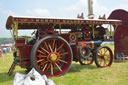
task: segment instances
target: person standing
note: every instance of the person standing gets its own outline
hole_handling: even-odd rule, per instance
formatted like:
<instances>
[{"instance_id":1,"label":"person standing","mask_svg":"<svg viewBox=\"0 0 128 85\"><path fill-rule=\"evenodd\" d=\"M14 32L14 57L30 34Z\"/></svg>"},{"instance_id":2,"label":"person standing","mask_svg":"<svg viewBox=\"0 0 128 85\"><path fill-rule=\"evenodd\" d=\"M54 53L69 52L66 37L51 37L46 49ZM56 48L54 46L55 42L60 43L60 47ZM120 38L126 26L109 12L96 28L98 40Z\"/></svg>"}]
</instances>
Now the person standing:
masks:
<instances>
[{"instance_id":1,"label":"person standing","mask_svg":"<svg viewBox=\"0 0 128 85\"><path fill-rule=\"evenodd\" d=\"M7 53L6 55L7 51L7 48L3 48L3 53L7 58Z\"/></svg>"},{"instance_id":2,"label":"person standing","mask_svg":"<svg viewBox=\"0 0 128 85\"><path fill-rule=\"evenodd\" d=\"M0 48L0 58L2 55L2 50Z\"/></svg>"}]
</instances>

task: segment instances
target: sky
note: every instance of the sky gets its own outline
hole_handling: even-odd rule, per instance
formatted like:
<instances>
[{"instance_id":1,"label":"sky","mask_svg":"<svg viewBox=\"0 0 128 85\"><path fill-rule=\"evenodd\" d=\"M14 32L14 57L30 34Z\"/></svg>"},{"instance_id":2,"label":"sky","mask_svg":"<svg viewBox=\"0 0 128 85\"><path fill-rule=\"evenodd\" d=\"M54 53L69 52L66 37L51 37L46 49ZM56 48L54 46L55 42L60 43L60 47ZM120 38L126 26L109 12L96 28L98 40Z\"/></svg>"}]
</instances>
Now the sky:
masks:
<instances>
[{"instance_id":1,"label":"sky","mask_svg":"<svg viewBox=\"0 0 128 85\"><path fill-rule=\"evenodd\" d=\"M7 28L5 27L7 19L10 16L23 16L40 17L54 17L71 18L76 18L77 16L77 14L81 14L82 12L84 13L84 17L87 18L88 13L88 9L87 0L0 0L0 37L11 37L10 32L10 31L5 29ZM106 14L106 16L109 16L112 11L116 9L121 9L128 10L128 4L127 6L128 0L93 0L93 9L95 17L96 18L98 18L99 15L103 16L102 15ZM23 34L24 32L25 35L30 32L28 32L22 31L21 34Z\"/></svg>"}]
</instances>

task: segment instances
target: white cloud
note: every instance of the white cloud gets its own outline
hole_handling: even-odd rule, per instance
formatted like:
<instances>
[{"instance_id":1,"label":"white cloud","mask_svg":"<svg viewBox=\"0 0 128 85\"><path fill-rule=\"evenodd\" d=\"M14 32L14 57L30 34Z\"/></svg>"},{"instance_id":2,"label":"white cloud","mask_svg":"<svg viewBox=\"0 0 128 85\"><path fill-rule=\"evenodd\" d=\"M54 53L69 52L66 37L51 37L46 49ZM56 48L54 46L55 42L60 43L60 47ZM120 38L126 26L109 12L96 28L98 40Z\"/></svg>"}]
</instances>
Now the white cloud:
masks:
<instances>
[{"instance_id":1,"label":"white cloud","mask_svg":"<svg viewBox=\"0 0 128 85\"><path fill-rule=\"evenodd\" d=\"M0 14L2 14L6 16L10 16L11 15L16 16L19 15L15 12L9 9L9 10L1 8L0 9Z\"/></svg>"},{"instance_id":2,"label":"white cloud","mask_svg":"<svg viewBox=\"0 0 128 85\"><path fill-rule=\"evenodd\" d=\"M8 16L11 15L16 16L17 14L11 10L5 10L7 11L3 10L0 12Z\"/></svg>"},{"instance_id":3,"label":"white cloud","mask_svg":"<svg viewBox=\"0 0 128 85\"><path fill-rule=\"evenodd\" d=\"M76 2L75 2L68 6L66 6L62 8L59 9L60 14L65 17L67 17L76 18L77 14L79 14L83 12L84 13L84 17L87 18L88 12L88 0L80 0ZM109 15L112 11L112 9L108 7L106 7L98 2L98 0L93 0L93 12L95 16L95 18L98 18L100 14L102 17L105 13L107 17L108 15L109 17Z\"/></svg>"},{"instance_id":4,"label":"white cloud","mask_svg":"<svg viewBox=\"0 0 128 85\"><path fill-rule=\"evenodd\" d=\"M94 2L93 6L94 14L97 19L100 15L103 16L104 14L108 17L112 9L109 8L104 6L105 5L99 4L98 0L93 0L93 4Z\"/></svg>"},{"instance_id":5,"label":"white cloud","mask_svg":"<svg viewBox=\"0 0 128 85\"><path fill-rule=\"evenodd\" d=\"M26 11L27 14L31 16L46 17L51 15L50 14L49 10L45 9L42 9L38 8L36 9L31 9Z\"/></svg>"},{"instance_id":6,"label":"white cloud","mask_svg":"<svg viewBox=\"0 0 128 85\"><path fill-rule=\"evenodd\" d=\"M60 8L59 7L59 12L58 12L60 16L61 14L61 17L72 18L76 18L77 16L77 14L79 14L83 12L85 13L87 7L84 5L87 4L87 0L80 0L78 1L73 3L68 6L67 6ZM86 13L87 13L87 12L86 11Z\"/></svg>"}]
</instances>

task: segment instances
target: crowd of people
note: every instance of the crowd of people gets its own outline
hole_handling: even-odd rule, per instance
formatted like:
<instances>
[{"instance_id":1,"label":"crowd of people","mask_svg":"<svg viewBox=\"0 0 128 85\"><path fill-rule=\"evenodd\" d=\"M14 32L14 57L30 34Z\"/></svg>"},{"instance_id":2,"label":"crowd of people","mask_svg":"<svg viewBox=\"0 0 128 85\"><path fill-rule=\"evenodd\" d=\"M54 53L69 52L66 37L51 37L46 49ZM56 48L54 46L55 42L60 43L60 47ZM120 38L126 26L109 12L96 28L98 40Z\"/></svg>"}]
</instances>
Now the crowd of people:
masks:
<instances>
[{"instance_id":1,"label":"crowd of people","mask_svg":"<svg viewBox=\"0 0 128 85\"><path fill-rule=\"evenodd\" d=\"M7 57L7 53L10 52L11 52L11 48L7 47L8 48L5 47L1 49L0 50L0 58L3 54L3 56Z\"/></svg>"}]
</instances>

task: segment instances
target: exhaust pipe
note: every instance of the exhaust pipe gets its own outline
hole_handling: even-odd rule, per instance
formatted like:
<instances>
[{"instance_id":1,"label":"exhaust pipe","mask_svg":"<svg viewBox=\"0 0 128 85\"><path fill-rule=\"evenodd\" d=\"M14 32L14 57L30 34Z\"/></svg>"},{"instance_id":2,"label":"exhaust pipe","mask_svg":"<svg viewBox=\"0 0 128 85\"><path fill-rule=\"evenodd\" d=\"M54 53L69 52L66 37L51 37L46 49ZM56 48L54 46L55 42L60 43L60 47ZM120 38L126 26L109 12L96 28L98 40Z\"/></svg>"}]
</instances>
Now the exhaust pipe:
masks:
<instances>
[{"instance_id":1,"label":"exhaust pipe","mask_svg":"<svg viewBox=\"0 0 128 85\"><path fill-rule=\"evenodd\" d=\"M92 0L88 0L88 17L89 19L93 19L94 17L93 11L93 7L92 4L93 6L93 1Z\"/></svg>"}]
</instances>

